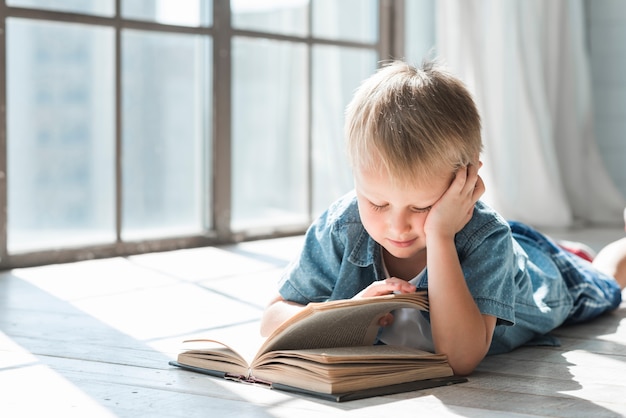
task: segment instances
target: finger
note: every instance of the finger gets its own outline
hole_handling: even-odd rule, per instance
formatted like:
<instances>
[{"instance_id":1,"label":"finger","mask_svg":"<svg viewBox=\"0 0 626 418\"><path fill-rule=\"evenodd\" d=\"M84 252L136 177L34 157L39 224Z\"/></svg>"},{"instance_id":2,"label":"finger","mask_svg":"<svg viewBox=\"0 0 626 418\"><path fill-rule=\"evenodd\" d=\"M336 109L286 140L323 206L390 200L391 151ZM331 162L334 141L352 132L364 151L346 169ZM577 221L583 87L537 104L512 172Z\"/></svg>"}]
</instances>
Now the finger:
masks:
<instances>
[{"instance_id":1,"label":"finger","mask_svg":"<svg viewBox=\"0 0 626 418\"><path fill-rule=\"evenodd\" d=\"M394 318L393 314L389 313L387 313L380 318L378 322L379 326L385 327L390 325L394 322Z\"/></svg>"},{"instance_id":2,"label":"finger","mask_svg":"<svg viewBox=\"0 0 626 418\"><path fill-rule=\"evenodd\" d=\"M406 293L407 292L413 292L416 290L416 286L412 284L405 280L396 277L386 278L385 282L394 286L399 290L401 290Z\"/></svg>"},{"instance_id":3,"label":"finger","mask_svg":"<svg viewBox=\"0 0 626 418\"><path fill-rule=\"evenodd\" d=\"M410 293L416 290L415 286L401 279L395 278L388 278L388 279L376 282L373 283L361 292L359 293L360 297L369 297L385 295L393 293Z\"/></svg>"},{"instance_id":4,"label":"finger","mask_svg":"<svg viewBox=\"0 0 626 418\"><path fill-rule=\"evenodd\" d=\"M454 174L454 177L451 182L448 188L447 192L453 194L462 193L467 183L467 177L468 175L467 170L467 166L463 167L459 167Z\"/></svg>"},{"instance_id":5,"label":"finger","mask_svg":"<svg viewBox=\"0 0 626 418\"><path fill-rule=\"evenodd\" d=\"M470 164L458 171L455 180L456 187L456 191L460 196L465 197L471 197L473 193L475 187L477 174Z\"/></svg>"},{"instance_id":6,"label":"finger","mask_svg":"<svg viewBox=\"0 0 626 418\"><path fill-rule=\"evenodd\" d=\"M388 293L398 292L403 293L408 293L413 292L417 289L414 285L410 283L405 280L393 277L385 279L381 282L378 282L381 289L386 289Z\"/></svg>"},{"instance_id":7,"label":"finger","mask_svg":"<svg viewBox=\"0 0 626 418\"><path fill-rule=\"evenodd\" d=\"M486 191L484 182L480 176L478 176L474 188L472 196L474 202L478 201L480 198L485 192Z\"/></svg>"},{"instance_id":8,"label":"finger","mask_svg":"<svg viewBox=\"0 0 626 418\"><path fill-rule=\"evenodd\" d=\"M478 173L480 167L476 165L469 165L468 168L468 177L465 185L468 193L477 201L480 196L484 193L485 189L484 184L482 179Z\"/></svg>"},{"instance_id":9,"label":"finger","mask_svg":"<svg viewBox=\"0 0 626 418\"><path fill-rule=\"evenodd\" d=\"M465 184L467 180L468 176L469 165L464 167L461 167L457 170L455 178L455 180L462 184Z\"/></svg>"},{"instance_id":10,"label":"finger","mask_svg":"<svg viewBox=\"0 0 626 418\"><path fill-rule=\"evenodd\" d=\"M467 182L473 184L475 184L479 176L478 177L478 172L480 167L478 165L470 164L467 169Z\"/></svg>"}]
</instances>

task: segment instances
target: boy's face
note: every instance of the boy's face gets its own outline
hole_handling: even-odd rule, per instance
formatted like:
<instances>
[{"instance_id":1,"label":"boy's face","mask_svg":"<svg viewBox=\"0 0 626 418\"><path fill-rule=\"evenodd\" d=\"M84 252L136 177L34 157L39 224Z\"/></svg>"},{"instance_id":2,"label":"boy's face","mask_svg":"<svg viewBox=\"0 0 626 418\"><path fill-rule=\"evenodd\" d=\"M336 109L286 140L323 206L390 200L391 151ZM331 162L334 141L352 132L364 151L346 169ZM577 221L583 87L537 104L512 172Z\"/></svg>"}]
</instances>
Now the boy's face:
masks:
<instances>
[{"instance_id":1,"label":"boy's face","mask_svg":"<svg viewBox=\"0 0 626 418\"><path fill-rule=\"evenodd\" d=\"M428 182L416 182L414 186L399 186L389 179L387 175L381 172L374 172L362 170L355 170L355 186L361 220L365 228L372 238L394 257L405 259L418 256L426 248L426 241L424 231L424 224L431 207L438 201L448 188L454 175L451 171L443 171Z\"/></svg>"}]
</instances>

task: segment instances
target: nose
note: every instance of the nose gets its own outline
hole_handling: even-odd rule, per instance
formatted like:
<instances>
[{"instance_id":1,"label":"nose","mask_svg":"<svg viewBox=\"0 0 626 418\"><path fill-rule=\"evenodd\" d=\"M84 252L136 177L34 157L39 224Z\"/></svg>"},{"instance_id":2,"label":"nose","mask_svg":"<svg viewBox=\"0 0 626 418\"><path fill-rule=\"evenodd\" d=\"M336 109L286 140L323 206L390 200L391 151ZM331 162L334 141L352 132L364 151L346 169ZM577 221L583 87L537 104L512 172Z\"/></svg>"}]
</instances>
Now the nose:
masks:
<instances>
[{"instance_id":1,"label":"nose","mask_svg":"<svg viewBox=\"0 0 626 418\"><path fill-rule=\"evenodd\" d=\"M395 211L390 213L388 223L390 231L395 235L399 237L411 231L411 226L410 217L405 212L401 211Z\"/></svg>"}]
</instances>

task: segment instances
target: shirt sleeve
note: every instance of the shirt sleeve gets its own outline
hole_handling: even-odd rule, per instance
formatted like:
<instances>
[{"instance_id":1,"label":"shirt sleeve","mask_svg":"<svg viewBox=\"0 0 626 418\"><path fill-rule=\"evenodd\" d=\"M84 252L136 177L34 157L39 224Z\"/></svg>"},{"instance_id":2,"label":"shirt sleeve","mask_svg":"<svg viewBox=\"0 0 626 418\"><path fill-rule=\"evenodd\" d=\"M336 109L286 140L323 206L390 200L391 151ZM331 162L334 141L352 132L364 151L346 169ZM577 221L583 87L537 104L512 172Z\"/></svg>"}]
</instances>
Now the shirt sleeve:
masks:
<instances>
[{"instance_id":1,"label":"shirt sleeve","mask_svg":"<svg viewBox=\"0 0 626 418\"><path fill-rule=\"evenodd\" d=\"M279 293L286 300L305 305L311 302L322 302L328 300L333 292L340 269L344 250L343 244L333 233L334 226L327 211L318 218L309 228L306 233L303 247L297 258L293 260L284 272L279 283Z\"/></svg>"},{"instance_id":2,"label":"shirt sleeve","mask_svg":"<svg viewBox=\"0 0 626 418\"><path fill-rule=\"evenodd\" d=\"M514 242L508 225L496 217L488 223L476 229L468 228L466 235L463 239L464 245L458 249L462 268L469 290L482 314L496 316L498 325L513 325L515 321L515 299L516 281L521 273L518 266L524 263L523 255L516 251Z\"/></svg>"}]
</instances>

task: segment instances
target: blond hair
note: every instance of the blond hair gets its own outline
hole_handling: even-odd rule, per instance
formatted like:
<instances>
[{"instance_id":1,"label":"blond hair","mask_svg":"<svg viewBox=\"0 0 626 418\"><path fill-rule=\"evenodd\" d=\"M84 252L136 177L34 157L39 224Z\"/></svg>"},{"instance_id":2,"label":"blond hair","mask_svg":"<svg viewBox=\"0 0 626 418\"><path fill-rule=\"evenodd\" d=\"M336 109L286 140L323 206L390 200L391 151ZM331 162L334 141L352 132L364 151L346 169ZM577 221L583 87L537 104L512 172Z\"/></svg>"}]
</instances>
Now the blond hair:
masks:
<instances>
[{"instance_id":1,"label":"blond hair","mask_svg":"<svg viewBox=\"0 0 626 418\"><path fill-rule=\"evenodd\" d=\"M424 63L420 69L399 61L395 61L377 71L358 88L346 111L345 135L349 160L354 170L385 170L392 180L404 184L413 184L421 181L426 182L435 174L449 168L451 173L461 167L477 163L482 147L480 117L470 94L461 81L445 71L432 61Z\"/></svg>"}]
</instances>

